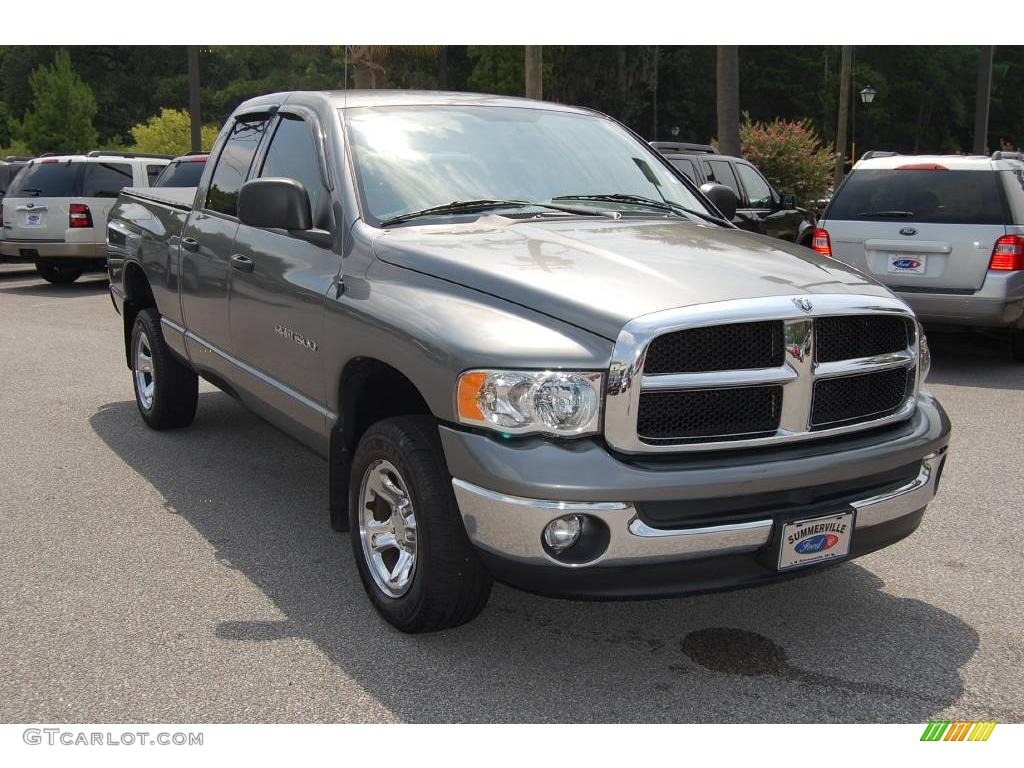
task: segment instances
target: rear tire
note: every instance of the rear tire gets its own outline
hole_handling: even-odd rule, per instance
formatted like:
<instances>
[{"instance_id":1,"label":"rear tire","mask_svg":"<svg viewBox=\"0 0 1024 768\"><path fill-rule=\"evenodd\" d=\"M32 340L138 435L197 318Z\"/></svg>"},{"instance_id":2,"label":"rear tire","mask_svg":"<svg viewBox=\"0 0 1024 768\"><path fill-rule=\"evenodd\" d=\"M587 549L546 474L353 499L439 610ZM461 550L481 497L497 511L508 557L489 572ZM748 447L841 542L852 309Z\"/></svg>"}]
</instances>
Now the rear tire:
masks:
<instances>
[{"instance_id":1,"label":"rear tire","mask_svg":"<svg viewBox=\"0 0 1024 768\"><path fill-rule=\"evenodd\" d=\"M188 426L193 420L196 412L198 393L198 376L173 355L162 336L159 314L154 308L139 310L134 323L130 342L129 355L137 405L143 418L152 429L161 430Z\"/></svg>"},{"instance_id":2,"label":"rear tire","mask_svg":"<svg viewBox=\"0 0 1024 768\"><path fill-rule=\"evenodd\" d=\"M1011 329L1011 347L1012 357L1015 361L1024 362L1024 329L1020 328Z\"/></svg>"},{"instance_id":3,"label":"rear tire","mask_svg":"<svg viewBox=\"0 0 1024 768\"><path fill-rule=\"evenodd\" d=\"M71 283L78 279L82 274L82 270L68 268L54 264L43 262L36 262L35 266L37 273L47 281L54 284L66 284Z\"/></svg>"},{"instance_id":4,"label":"rear tire","mask_svg":"<svg viewBox=\"0 0 1024 768\"><path fill-rule=\"evenodd\" d=\"M361 439L353 459L349 496L350 537L359 575L373 605L390 624L406 633L432 632L461 625L476 617L486 606L493 579L480 562L466 532L443 458L436 421L431 416L407 416L386 419L371 426Z\"/></svg>"}]
</instances>

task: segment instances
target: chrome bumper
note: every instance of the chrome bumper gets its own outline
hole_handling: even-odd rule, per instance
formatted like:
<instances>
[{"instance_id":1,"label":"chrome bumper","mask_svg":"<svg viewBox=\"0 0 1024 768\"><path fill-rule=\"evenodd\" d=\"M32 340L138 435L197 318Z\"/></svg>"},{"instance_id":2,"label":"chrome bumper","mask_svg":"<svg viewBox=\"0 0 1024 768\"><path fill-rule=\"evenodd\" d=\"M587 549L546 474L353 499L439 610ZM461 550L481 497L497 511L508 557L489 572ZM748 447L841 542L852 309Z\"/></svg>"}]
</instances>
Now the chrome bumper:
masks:
<instances>
[{"instance_id":1,"label":"chrome bumper","mask_svg":"<svg viewBox=\"0 0 1024 768\"><path fill-rule=\"evenodd\" d=\"M654 529L641 521L633 504L626 502L563 502L530 499L496 493L458 479L453 479L453 487L468 535L475 545L485 551L519 563L572 568L624 565L704 558L756 550L770 543L774 523L772 519L698 528ZM910 515L925 507L934 496L943 453L935 453L923 458L918 477L905 485L887 493L850 502L856 510L856 530L862 530ZM609 544L601 556L582 565L562 562L549 556L542 547L542 530L551 519L568 513L588 514L603 519L610 531Z\"/></svg>"}]
</instances>

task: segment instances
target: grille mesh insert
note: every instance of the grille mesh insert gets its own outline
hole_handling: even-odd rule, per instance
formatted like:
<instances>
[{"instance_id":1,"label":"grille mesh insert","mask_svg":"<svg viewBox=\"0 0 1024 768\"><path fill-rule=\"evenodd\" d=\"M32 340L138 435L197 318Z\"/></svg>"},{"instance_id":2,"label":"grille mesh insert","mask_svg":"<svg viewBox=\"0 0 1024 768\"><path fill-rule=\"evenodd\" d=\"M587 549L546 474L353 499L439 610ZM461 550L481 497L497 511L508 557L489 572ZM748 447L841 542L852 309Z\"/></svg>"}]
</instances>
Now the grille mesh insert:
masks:
<instances>
[{"instance_id":1,"label":"grille mesh insert","mask_svg":"<svg viewBox=\"0 0 1024 768\"><path fill-rule=\"evenodd\" d=\"M654 339L648 348L644 369L646 374L685 373L776 367L783 364L783 321L765 321L696 328L668 333Z\"/></svg>"},{"instance_id":2,"label":"grille mesh insert","mask_svg":"<svg viewBox=\"0 0 1024 768\"><path fill-rule=\"evenodd\" d=\"M822 429L881 418L896 412L912 392L915 378L915 368L897 368L872 373L817 381L814 388L811 425L813 429Z\"/></svg>"},{"instance_id":3,"label":"grille mesh insert","mask_svg":"<svg viewBox=\"0 0 1024 768\"><path fill-rule=\"evenodd\" d=\"M904 318L879 315L867 316L849 316L823 317L815 320L816 358L818 362L831 362L890 353L905 350L910 344L908 321Z\"/></svg>"},{"instance_id":4,"label":"grille mesh insert","mask_svg":"<svg viewBox=\"0 0 1024 768\"><path fill-rule=\"evenodd\" d=\"M643 392L640 397L637 432L642 440L652 443L683 442L713 437L738 439L772 433L778 429L782 395L781 385L660 392Z\"/></svg>"}]
</instances>

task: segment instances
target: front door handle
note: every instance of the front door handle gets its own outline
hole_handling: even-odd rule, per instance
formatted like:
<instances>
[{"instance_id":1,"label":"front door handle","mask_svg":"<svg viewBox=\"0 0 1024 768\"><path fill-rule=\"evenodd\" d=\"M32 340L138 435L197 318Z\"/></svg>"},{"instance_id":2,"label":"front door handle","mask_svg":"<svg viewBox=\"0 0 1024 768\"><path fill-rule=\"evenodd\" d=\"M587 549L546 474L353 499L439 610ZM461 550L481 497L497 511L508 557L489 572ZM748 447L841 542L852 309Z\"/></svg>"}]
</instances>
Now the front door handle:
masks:
<instances>
[{"instance_id":1,"label":"front door handle","mask_svg":"<svg viewBox=\"0 0 1024 768\"><path fill-rule=\"evenodd\" d=\"M181 240L182 247L191 252L197 252L199 249L199 242L195 238L189 237L183 237Z\"/></svg>"},{"instance_id":2,"label":"front door handle","mask_svg":"<svg viewBox=\"0 0 1024 768\"><path fill-rule=\"evenodd\" d=\"M254 267L254 263L250 257L240 254L234 254L230 259L232 268L242 272L252 272Z\"/></svg>"}]
</instances>

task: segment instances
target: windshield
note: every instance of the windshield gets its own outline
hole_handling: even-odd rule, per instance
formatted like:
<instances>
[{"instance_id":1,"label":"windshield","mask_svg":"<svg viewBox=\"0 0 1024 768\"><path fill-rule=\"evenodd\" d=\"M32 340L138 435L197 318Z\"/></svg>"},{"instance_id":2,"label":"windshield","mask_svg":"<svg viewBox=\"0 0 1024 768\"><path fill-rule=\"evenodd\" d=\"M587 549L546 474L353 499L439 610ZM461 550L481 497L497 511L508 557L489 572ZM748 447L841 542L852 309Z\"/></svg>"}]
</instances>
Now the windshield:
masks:
<instances>
[{"instance_id":1,"label":"windshield","mask_svg":"<svg viewBox=\"0 0 1024 768\"><path fill-rule=\"evenodd\" d=\"M904 220L925 223L973 224L1006 224L1007 217L997 172L989 171L898 169L887 170L854 170L835 196L826 218L834 220L887 221Z\"/></svg>"},{"instance_id":2,"label":"windshield","mask_svg":"<svg viewBox=\"0 0 1024 768\"><path fill-rule=\"evenodd\" d=\"M343 111L365 213L378 222L457 201L522 200L543 203L566 197L605 195L632 196L689 208L706 215L714 213L643 144L613 121L597 116L534 108L479 106L353 108ZM673 215L640 203L618 199L573 201L574 206L634 213Z\"/></svg>"}]
</instances>

